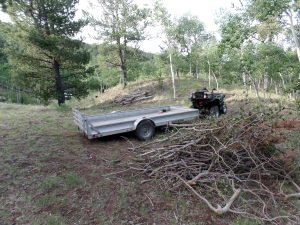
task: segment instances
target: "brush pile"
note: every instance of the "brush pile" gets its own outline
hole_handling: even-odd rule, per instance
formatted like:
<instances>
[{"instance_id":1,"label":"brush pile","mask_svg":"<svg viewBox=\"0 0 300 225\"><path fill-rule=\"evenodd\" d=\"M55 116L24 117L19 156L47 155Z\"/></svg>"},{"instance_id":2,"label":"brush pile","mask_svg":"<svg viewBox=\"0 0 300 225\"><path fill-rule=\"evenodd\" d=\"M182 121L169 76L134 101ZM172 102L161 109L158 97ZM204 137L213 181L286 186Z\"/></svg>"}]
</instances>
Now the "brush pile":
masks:
<instances>
[{"instance_id":1,"label":"brush pile","mask_svg":"<svg viewBox=\"0 0 300 225\"><path fill-rule=\"evenodd\" d=\"M299 213L294 205L294 198L299 197L300 187L294 180L296 171L291 165L286 165L285 161L273 144L277 140L272 131L272 127L266 120L263 114L257 114L230 121L224 119L213 124L191 124L187 127L179 129L167 138L133 148L138 154L131 169L137 173L147 174L147 181L160 180L164 188L176 192L185 188L202 201L213 211L220 215L229 212L275 224L281 224L285 222L300 224ZM287 184L289 188L289 193L284 188ZM282 207L290 209L285 211Z\"/></svg>"},{"instance_id":2,"label":"brush pile","mask_svg":"<svg viewBox=\"0 0 300 225\"><path fill-rule=\"evenodd\" d=\"M114 99L114 103L116 103L124 105L130 104L132 103L141 101L153 98L153 96L151 96L149 92L136 91L127 95L118 97Z\"/></svg>"}]
</instances>

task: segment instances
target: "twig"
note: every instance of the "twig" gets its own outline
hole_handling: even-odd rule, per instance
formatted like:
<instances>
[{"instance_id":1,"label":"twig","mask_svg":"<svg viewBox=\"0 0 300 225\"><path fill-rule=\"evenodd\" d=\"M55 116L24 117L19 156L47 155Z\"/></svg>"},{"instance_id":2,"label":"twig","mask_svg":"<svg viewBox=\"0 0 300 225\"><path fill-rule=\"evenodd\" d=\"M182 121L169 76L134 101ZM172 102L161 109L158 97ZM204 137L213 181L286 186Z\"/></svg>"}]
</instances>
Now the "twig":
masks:
<instances>
[{"instance_id":1,"label":"twig","mask_svg":"<svg viewBox=\"0 0 300 225\"><path fill-rule=\"evenodd\" d=\"M127 169L125 170L124 170L116 172L105 174L101 176L107 177L108 176L115 175L129 171L131 169Z\"/></svg>"},{"instance_id":2,"label":"twig","mask_svg":"<svg viewBox=\"0 0 300 225\"><path fill-rule=\"evenodd\" d=\"M152 206L153 209L154 207L154 205L150 197L146 194L145 195L148 199L150 203Z\"/></svg>"}]
</instances>

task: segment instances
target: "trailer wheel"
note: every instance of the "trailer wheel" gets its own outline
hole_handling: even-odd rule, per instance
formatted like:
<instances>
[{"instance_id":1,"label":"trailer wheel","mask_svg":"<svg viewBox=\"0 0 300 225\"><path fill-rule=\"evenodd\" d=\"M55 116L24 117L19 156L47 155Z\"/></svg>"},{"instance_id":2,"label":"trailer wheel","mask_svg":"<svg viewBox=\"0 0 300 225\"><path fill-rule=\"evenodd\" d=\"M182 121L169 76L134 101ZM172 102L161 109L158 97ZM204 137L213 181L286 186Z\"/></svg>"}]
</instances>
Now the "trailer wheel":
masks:
<instances>
[{"instance_id":1,"label":"trailer wheel","mask_svg":"<svg viewBox=\"0 0 300 225\"><path fill-rule=\"evenodd\" d=\"M209 114L210 112L210 116L217 118L220 116L220 110L218 105L213 105L210 109Z\"/></svg>"},{"instance_id":2,"label":"trailer wheel","mask_svg":"<svg viewBox=\"0 0 300 225\"><path fill-rule=\"evenodd\" d=\"M151 120L142 120L138 125L135 131L135 136L136 134L137 138L143 141L149 140L152 139L155 133L155 126Z\"/></svg>"}]
</instances>

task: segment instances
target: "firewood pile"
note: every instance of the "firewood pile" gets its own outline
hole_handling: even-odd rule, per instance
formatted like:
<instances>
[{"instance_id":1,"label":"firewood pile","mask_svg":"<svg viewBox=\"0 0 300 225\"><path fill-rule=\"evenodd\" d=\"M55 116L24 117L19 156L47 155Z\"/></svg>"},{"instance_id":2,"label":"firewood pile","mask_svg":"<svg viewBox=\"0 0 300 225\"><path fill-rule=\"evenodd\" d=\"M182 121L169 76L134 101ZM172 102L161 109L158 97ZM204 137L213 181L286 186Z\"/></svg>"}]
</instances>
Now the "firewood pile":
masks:
<instances>
[{"instance_id":1,"label":"firewood pile","mask_svg":"<svg viewBox=\"0 0 300 225\"><path fill-rule=\"evenodd\" d=\"M136 91L127 95L118 97L114 99L114 102L120 104L125 105L130 104L136 102L142 101L153 98L153 96L148 92L138 91Z\"/></svg>"},{"instance_id":2,"label":"firewood pile","mask_svg":"<svg viewBox=\"0 0 300 225\"><path fill-rule=\"evenodd\" d=\"M232 213L251 218L259 219L272 224L300 224L300 213L294 203L294 199L300 197L300 187L297 178L299 171L291 165L287 166L285 161L273 144L275 140L271 127L263 114L257 114L234 120L224 119L214 124L194 124L178 129L163 140L158 140L130 149L138 154L130 167L135 173L147 175L145 181L161 180L162 187L176 193L182 193L182 189L189 191L205 204L214 212L219 215L227 213ZM286 185L289 185L289 189L285 189Z\"/></svg>"}]
</instances>

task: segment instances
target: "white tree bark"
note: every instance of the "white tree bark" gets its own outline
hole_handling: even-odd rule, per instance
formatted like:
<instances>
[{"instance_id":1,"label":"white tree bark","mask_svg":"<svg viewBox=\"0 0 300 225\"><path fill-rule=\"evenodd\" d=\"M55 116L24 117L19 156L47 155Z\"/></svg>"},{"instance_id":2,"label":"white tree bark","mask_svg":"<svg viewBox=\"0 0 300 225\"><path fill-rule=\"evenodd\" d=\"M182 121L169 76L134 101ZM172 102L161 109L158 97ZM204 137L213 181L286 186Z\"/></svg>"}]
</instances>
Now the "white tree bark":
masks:
<instances>
[{"instance_id":1,"label":"white tree bark","mask_svg":"<svg viewBox=\"0 0 300 225\"><path fill-rule=\"evenodd\" d=\"M172 79L173 91L173 97L175 100L176 96L176 91L175 82L175 78L173 69L172 60L172 56L170 53L169 57L170 61L170 67Z\"/></svg>"},{"instance_id":2,"label":"white tree bark","mask_svg":"<svg viewBox=\"0 0 300 225\"><path fill-rule=\"evenodd\" d=\"M217 86L216 90L218 91L219 87L218 81L216 76L214 72L213 71L212 69L212 74L215 80Z\"/></svg>"},{"instance_id":3,"label":"white tree bark","mask_svg":"<svg viewBox=\"0 0 300 225\"><path fill-rule=\"evenodd\" d=\"M292 9L288 9L286 12L286 14L288 17L290 21L290 28L292 32L295 46L296 49L299 62L300 62L300 46L299 41L297 36L297 32L296 32L293 18L293 14Z\"/></svg>"},{"instance_id":4,"label":"white tree bark","mask_svg":"<svg viewBox=\"0 0 300 225\"><path fill-rule=\"evenodd\" d=\"M246 86L246 76L244 72L243 73L242 77L243 79L243 84L245 88Z\"/></svg>"},{"instance_id":5,"label":"white tree bark","mask_svg":"<svg viewBox=\"0 0 300 225\"><path fill-rule=\"evenodd\" d=\"M200 199L205 202L210 209L214 212L219 215L222 215L230 211L230 208L233 203L238 197L240 194L242 190L240 188L232 190L235 192L233 194L225 205L225 206L216 205L218 206L216 207L215 207L204 197L197 192L194 188L190 186L191 185L179 176L177 174L177 176L192 192Z\"/></svg>"},{"instance_id":6,"label":"white tree bark","mask_svg":"<svg viewBox=\"0 0 300 225\"><path fill-rule=\"evenodd\" d=\"M209 60L207 61L209 68L208 80L209 82L209 90L211 87L211 69Z\"/></svg>"},{"instance_id":7,"label":"white tree bark","mask_svg":"<svg viewBox=\"0 0 300 225\"><path fill-rule=\"evenodd\" d=\"M283 88L286 89L285 82L283 77L281 73L279 73L279 75L282 81Z\"/></svg>"}]
</instances>

